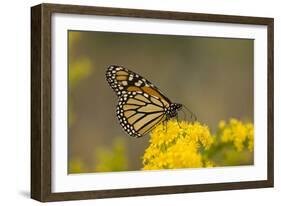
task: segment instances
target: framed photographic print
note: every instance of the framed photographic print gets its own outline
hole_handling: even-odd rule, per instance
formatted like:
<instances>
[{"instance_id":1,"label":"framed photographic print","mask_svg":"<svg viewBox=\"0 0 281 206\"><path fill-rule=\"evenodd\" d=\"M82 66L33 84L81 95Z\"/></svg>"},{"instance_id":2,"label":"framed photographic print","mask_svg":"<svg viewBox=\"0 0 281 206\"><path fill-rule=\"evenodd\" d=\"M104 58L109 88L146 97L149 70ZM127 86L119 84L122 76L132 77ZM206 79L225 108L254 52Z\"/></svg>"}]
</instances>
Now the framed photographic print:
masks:
<instances>
[{"instance_id":1,"label":"framed photographic print","mask_svg":"<svg viewBox=\"0 0 281 206\"><path fill-rule=\"evenodd\" d=\"M31 126L31 197L42 202L68 200L209 191L273 187L273 19L269 18L142 10L49 4L41 4L31 8Z\"/></svg>"}]
</instances>

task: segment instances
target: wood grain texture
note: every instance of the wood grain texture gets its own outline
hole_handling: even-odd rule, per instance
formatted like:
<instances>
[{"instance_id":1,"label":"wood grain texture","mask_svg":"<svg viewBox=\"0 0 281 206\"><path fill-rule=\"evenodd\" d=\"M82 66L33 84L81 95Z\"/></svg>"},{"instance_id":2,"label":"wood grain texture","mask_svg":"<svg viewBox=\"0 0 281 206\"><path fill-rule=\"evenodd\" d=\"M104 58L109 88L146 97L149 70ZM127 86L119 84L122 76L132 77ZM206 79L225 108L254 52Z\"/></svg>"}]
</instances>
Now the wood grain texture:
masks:
<instances>
[{"instance_id":1,"label":"wood grain texture","mask_svg":"<svg viewBox=\"0 0 281 206\"><path fill-rule=\"evenodd\" d=\"M242 16L226 15L208 14L196 13L176 12L167 11L149 10L131 9L121 8L99 7L88 6L70 5L54 4L42 4L45 8L57 13L65 13L85 15L98 15L127 17L146 18L164 19L173 20L198 21L214 22L231 23L247 24L264 25L268 25L269 21L273 19L269 18L260 17Z\"/></svg>"},{"instance_id":2,"label":"wood grain texture","mask_svg":"<svg viewBox=\"0 0 281 206\"><path fill-rule=\"evenodd\" d=\"M41 80L41 60L42 62L41 53L41 18L41 6L37 6L32 8L31 15L31 197L38 200L42 200L42 172L41 163L42 165L41 156L42 158L41 149L41 143L42 139L41 134L41 88L42 81Z\"/></svg>"},{"instance_id":3,"label":"wood grain texture","mask_svg":"<svg viewBox=\"0 0 281 206\"><path fill-rule=\"evenodd\" d=\"M51 10L45 9L43 5L39 5L31 8L31 197L42 202L48 197L51 192L51 20Z\"/></svg>"},{"instance_id":4,"label":"wood grain texture","mask_svg":"<svg viewBox=\"0 0 281 206\"><path fill-rule=\"evenodd\" d=\"M267 90L268 94L267 100L268 108L268 124L267 139L268 143L267 154L268 158L267 159L267 172L269 185L270 184L273 188L274 184L274 21L275 20L271 19L268 24L267 36L268 40L268 59L267 63L268 63L267 73L268 77L267 76L268 86Z\"/></svg>"},{"instance_id":5,"label":"wood grain texture","mask_svg":"<svg viewBox=\"0 0 281 206\"><path fill-rule=\"evenodd\" d=\"M131 196L168 194L175 193L197 192L227 190L272 187L274 182L273 147L273 124L273 113L274 109L273 100L273 78L274 74L273 69L273 45L274 31L273 27L274 23L272 18L251 17L191 13L159 11L97 7L68 5L46 4L41 4L31 8L31 197L42 202L53 201L73 200ZM268 169L268 179L261 181L238 182L194 185L173 186L142 188L106 190L57 193L53 193L51 189L51 178L52 180L51 168L51 79L51 17L53 13L67 13L85 15L96 15L160 19L193 21L232 23L262 25L266 25L268 29L268 137Z\"/></svg>"}]
</instances>

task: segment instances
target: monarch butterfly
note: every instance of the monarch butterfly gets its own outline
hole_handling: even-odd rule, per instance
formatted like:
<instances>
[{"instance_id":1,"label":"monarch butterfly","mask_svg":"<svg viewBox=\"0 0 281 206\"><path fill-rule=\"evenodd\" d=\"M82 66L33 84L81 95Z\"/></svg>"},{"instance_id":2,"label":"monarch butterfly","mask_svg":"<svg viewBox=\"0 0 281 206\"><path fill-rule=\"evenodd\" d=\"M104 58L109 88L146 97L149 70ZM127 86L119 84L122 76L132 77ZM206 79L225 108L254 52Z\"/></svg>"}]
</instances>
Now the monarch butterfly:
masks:
<instances>
[{"instance_id":1,"label":"monarch butterfly","mask_svg":"<svg viewBox=\"0 0 281 206\"><path fill-rule=\"evenodd\" d=\"M112 65L108 67L106 74L106 79L110 86L114 90L118 97L118 103L116 111L116 114L120 124L123 128L126 133L133 137L140 137L146 134L152 130L158 123L162 122L166 122L170 119L178 116L178 111L182 109L184 105L177 103L172 103L159 89L146 79L139 75L121 66ZM188 110L192 115L192 113Z\"/></svg>"}]
</instances>

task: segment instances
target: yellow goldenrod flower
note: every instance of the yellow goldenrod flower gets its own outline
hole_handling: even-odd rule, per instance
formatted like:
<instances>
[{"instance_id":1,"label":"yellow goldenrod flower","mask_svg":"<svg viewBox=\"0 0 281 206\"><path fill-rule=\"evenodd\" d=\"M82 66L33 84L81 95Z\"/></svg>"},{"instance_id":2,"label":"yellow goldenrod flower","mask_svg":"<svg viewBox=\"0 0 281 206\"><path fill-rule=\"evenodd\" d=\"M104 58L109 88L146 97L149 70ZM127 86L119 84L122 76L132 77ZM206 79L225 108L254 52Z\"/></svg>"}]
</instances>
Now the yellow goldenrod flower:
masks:
<instances>
[{"instance_id":1,"label":"yellow goldenrod flower","mask_svg":"<svg viewBox=\"0 0 281 206\"><path fill-rule=\"evenodd\" d=\"M229 123L224 125L222 128L220 123L219 127L221 135L221 141L224 142L232 142L237 150L240 151L244 149L246 141L248 143L248 147L249 151L253 152L254 136L254 128L252 123L244 123L236 119L230 119Z\"/></svg>"},{"instance_id":2,"label":"yellow goldenrod flower","mask_svg":"<svg viewBox=\"0 0 281 206\"><path fill-rule=\"evenodd\" d=\"M252 152L254 148L254 128L252 123L249 123L245 125L247 129L248 133L248 148L250 152Z\"/></svg>"},{"instance_id":3,"label":"yellow goldenrod flower","mask_svg":"<svg viewBox=\"0 0 281 206\"><path fill-rule=\"evenodd\" d=\"M178 122L173 120L167 121L167 127L161 124L156 127L151 133L150 146L146 150L143 159L144 170L166 169L185 168L195 168L202 167L205 165L210 167L212 163L204 164L201 153L200 154L199 149L208 149L211 145L214 142L208 127L197 122L193 123L183 122Z\"/></svg>"},{"instance_id":4,"label":"yellow goldenrod flower","mask_svg":"<svg viewBox=\"0 0 281 206\"><path fill-rule=\"evenodd\" d=\"M218 125L219 129L223 129L224 128L226 124L224 120L221 120Z\"/></svg>"}]
</instances>

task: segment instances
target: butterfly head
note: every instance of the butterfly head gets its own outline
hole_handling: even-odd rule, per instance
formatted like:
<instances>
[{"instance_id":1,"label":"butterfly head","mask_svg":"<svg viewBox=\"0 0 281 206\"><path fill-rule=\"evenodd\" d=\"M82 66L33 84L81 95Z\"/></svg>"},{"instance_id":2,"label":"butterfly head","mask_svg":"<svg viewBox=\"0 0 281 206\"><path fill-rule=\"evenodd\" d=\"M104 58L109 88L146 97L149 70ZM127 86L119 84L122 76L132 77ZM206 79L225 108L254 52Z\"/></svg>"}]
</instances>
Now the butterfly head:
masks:
<instances>
[{"instance_id":1,"label":"butterfly head","mask_svg":"<svg viewBox=\"0 0 281 206\"><path fill-rule=\"evenodd\" d=\"M174 103L172 104L176 110L181 110L183 106L182 104L178 103Z\"/></svg>"},{"instance_id":2,"label":"butterfly head","mask_svg":"<svg viewBox=\"0 0 281 206\"><path fill-rule=\"evenodd\" d=\"M168 119L172 118L178 115L178 111L182 109L182 104L176 103L172 103L167 110L166 113Z\"/></svg>"}]
</instances>

